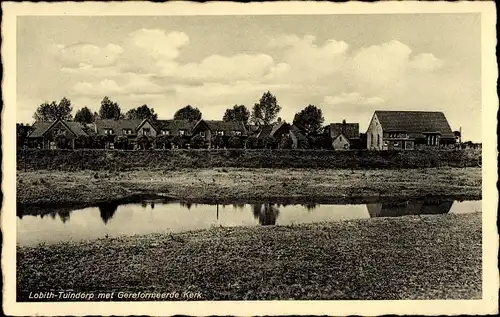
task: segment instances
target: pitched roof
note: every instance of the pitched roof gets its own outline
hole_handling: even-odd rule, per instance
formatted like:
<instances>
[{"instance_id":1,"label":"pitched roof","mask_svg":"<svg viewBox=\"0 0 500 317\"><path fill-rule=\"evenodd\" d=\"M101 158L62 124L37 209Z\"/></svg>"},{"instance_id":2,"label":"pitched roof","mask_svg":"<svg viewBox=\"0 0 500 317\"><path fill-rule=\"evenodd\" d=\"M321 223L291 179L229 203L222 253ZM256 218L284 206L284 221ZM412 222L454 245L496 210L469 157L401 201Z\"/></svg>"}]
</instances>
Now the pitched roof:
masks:
<instances>
[{"instance_id":1,"label":"pitched roof","mask_svg":"<svg viewBox=\"0 0 500 317\"><path fill-rule=\"evenodd\" d=\"M33 124L33 129L31 133L30 133L28 137L33 138L37 137L41 137L54 122L52 121L38 121Z\"/></svg>"},{"instance_id":2,"label":"pitched roof","mask_svg":"<svg viewBox=\"0 0 500 317\"><path fill-rule=\"evenodd\" d=\"M41 137L58 121L61 120L56 120L54 121L38 121L33 124L33 129L28 137L32 138ZM84 130L82 125L78 122L70 121L61 121L64 125L77 136L84 136L88 135Z\"/></svg>"},{"instance_id":3,"label":"pitched roof","mask_svg":"<svg viewBox=\"0 0 500 317\"><path fill-rule=\"evenodd\" d=\"M351 139L358 139L359 137L359 123L331 123L327 128L330 136L333 139L337 138L340 134L343 134L346 138Z\"/></svg>"},{"instance_id":4,"label":"pitched roof","mask_svg":"<svg viewBox=\"0 0 500 317\"><path fill-rule=\"evenodd\" d=\"M180 120L156 120L152 122L154 123L153 124L158 131L159 132L162 130L170 131L171 136L172 135L177 135L179 134L179 130L185 130L189 132L193 129L197 122L198 121Z\"/></svg>"},{"instance_id":5,"label":"pitched roof","mask_svg":"<svg viewBox=\"0 0 500 317\"><path fill-rule=\"evenodd\" d=\"M290 130L295 137L300 141L307 141L307 138L302 132L296 125L291 125L290 128Z\"/></svg>"},{"instance_id":6,"label":"pitched roof","mask_svg":"<svg viewBox=\"0 0 500 317\"><path fill-rule=\"evenodd\" d=\"M264 125L260 126L259 130L260 130L258 134L257 135L258 138L264 138L270 135L273 129L273 125L269 124L271 125Z\"/></svg>"},{"instance_id":7,"label":"pitched roof","mask_svg":"<svg viewBox=\"0 0 500 317\"><path fill-rule=\"evenodd\" d=\"M121 119L117 120L111 119L104 119L95 121L95 126L98 134L104 134L104 129L112 129L115 135L122 135L122 129L131 129L135 134L136 129L143 120L144 119Z\"/></svg>"},{"instance_id":8,"label":"pitched roof","mask_svg":"<svg viewBox=\"0 0 500 317\"><path fill-rule=\"evenodd\" d=\"M384 131L405 132L409 133L410 136L417 137L422 135L422 133L429 132L437 132L441 133L442 137L449 138L454 138L454 135L446 118L443 112L412 111L374 111Z\"/></svg>"},{"instance_id":9,"label":"pitched roof","mask_svg":"<svg viewBox=\"0 0 500 317\"><path fill-rule=\"evenodd\" d=\"M248 134L243 121L232 121L212 120L203 120L208 126L209 127L211 131L224 131L224 134L229 134L233 132L231 131L241 131L242 136L244 136L248 135Z\"/></svg>"}]
</instances>

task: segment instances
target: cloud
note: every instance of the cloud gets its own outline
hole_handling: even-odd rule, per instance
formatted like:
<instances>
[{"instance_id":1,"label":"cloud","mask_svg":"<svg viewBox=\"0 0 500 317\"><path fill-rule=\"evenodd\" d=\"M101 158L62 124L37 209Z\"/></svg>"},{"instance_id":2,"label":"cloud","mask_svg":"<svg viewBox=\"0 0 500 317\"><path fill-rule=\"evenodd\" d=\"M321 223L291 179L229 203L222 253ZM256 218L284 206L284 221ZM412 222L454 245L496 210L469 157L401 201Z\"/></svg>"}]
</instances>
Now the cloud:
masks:
<instances>
[{"instance_id":1,"label":"cloud","mask_svg":"<svg viewBox=\"0 0 500 317\"><path fill-rule=\"evenodd\" d=\"M238 54L231 56L212 55L205 58L199 63L178 64L170 62L161 62L158 64L161 69L161 75L169 77L173 77L185 80L193 80L216 81L223 82L241 80L257 80L268 74L274 64L273 58L266 54Z\"/></svg>"},{"instance_id":2,"label":"cloud","mask_svg":"<svg viewBox=\"0 0 500 317\"><path fill-rule=\"evenodd\" d=\"M440 68L444 66L444 61L435 57L433 54L429 53L423 53L414 57L410 62L410 67L414 70L420 72L431 72Z\"/></svg>"},{"instance_id":3,"label":"cloud","mask_svg":"<svg viewBox=\"0 0 500 317\"><path fill-rule=\"evenodd\" d=\"M349 104L356 105L376 105L384 103L384 99L380 97L363 97L360 93L356 92L349 93L343 93L339 95L335 96L324 96L324 102L329 105Z\"/></svg>"},{"instance_id":4,"label":"cloud","mask_svg":"<svg viewBox=\"0 0 500 317\"><path fill-rule=\"evenodd\" d=\"M124 51L122 47L116 44L110 43L103 47L100 47L96 45L85 43L77 43L70 45L57 45L55 48L55 54L57 59L61 62L62 66L71 67L89 66L98 67L113 65Z\"/></svg>"},{"instance_id":5,"label":"cloud","mask_svg":"<svg viewBox=\"0 0 500 317\"><path fill-rule=\"evenodd\" d=\"M301 38L294 35L287 35L270 39L267 46L271 49L279 49L283 50L283 63L289 65L287 74L284 72L280 75L287 77L293 81L308 81L314 78L318 78L336 73L341 69L345 61L349 46L346 42L333 39L329 39L320 45L316 44L316 37L311 35L307 35Z\"/></svg>"}]
</instances>

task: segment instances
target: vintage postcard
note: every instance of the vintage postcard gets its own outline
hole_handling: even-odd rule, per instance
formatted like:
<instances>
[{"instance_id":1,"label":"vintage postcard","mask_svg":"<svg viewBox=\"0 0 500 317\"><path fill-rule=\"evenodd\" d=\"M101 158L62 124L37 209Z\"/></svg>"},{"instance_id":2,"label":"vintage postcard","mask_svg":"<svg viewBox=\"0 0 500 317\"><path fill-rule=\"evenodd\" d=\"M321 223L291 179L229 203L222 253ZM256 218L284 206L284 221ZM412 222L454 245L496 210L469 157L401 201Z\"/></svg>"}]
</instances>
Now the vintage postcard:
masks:
<instances>
[{"instance_id":1,"label":"vintage postcard","mask_svg":"<svg viewBox=\"0 0 500 317\"><path fill-rule=\"evenodd\" d=\"M163 3L113 2L3 3L2 40L3 81L2 142L2 230L3 308L8 315L276 315L491 314L498 312L497 156L496 115L498 111L495 14L494 2L379 2Z\"/></svg>"}]
</instances>

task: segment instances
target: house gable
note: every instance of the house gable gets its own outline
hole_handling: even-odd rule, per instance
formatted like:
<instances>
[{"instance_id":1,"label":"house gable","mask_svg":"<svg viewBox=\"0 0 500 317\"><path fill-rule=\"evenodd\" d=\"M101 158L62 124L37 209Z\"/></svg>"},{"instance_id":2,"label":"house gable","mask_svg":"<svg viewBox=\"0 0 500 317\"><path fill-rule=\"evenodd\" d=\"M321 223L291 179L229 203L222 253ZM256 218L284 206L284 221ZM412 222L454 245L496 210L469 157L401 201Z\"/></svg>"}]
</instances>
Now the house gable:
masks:
<instances>
[{"instance_id":1,"label":"house gable","mask_svg":"<svg viewBox=\"0 0 500 317\"><path fill-rule=\"evenodd\" d=\"M351 143L347 137L343 134L341 133L332 141L332 145L335 150L349 149L351 144Z\"/></svg>"},{"instance_id":2,"label":"house gable","mask_svg":"<svg viewBox=\"0 0 500 317\"><path fill-rule=\"evenodd\" d=\"M137 126L136 131L137 135L145 135L155 137L158 133L157 129L154 126L149 119L145 119Z\"/></svg>"}]
</instances>

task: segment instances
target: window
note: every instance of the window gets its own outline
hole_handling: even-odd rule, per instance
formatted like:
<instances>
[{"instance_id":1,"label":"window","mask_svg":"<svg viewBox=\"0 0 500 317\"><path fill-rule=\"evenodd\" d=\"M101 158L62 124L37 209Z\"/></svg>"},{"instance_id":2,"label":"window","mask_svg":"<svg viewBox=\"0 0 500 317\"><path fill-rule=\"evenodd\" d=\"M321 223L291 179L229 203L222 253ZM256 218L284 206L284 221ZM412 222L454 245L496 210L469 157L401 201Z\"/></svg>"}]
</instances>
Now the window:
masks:
<instances>
[{"instance_id":1,"label":"window","mask_svg":"<svg viewBox=\"0 0 500 317\"><path fill-rule=\"evenodd\" d=\"M151 134L150 128L143 128L143 134L146 136L150 136Z\"/></svg>"},{"instance_id":2,"label":"window","mask_svg":"<svg viewBox=\"0 0 500 317\"><path fill-rule=\"evenodd\" d=\"M122 134L125 135L130 135L132 134L132 130L130 129L122 129Z\"/></svg>"},{"instance_id":3,"label":"window","mask_svg":"<svg viewBox=\"0 0 500 317\"><path fill-rule=\"evenodd\" d=\"M218 130L217 129L216 134L220 136L224 136L224 131Z\"/></svg>"},{"instance_id":4,"label":"window","mask_svg":"<svg viewBox=\"0 0 500 317\"><path fill-rule=\"evenodd\" d=\"M109 128L105 128L104 131L104 132L106 135L110 135L113 134L113 129Z\"/></svg>"},{"instance_id":5,"label":"window","mask_svg":"<svg viewBox=\"0 0 500 317\"><path fill-rule=\"evenodd\" d=\"M204 131L202 131L199 133L201 137L205 138L206 136L206 132Z\"/></svg>"},{"instance_id":6,"label":"window","mask_svg":"<svg viewBox=\"0 0 500 317\"><path fill-rule=\"evenodd\" d=\"M54 141L50 141L49 148L50 149L56 149L57 148L55 142Z\"/></svg>"},{"instance_id":7,"label":"window","mask_svg":"<svg viewBox=\"0 0 500 317\"><path fill-rule=\"evenodd\" d=\"M180 131L179 129L179 134L180 136L184 136L186 132L186 130L182 129Z\"/></svg>"},{"instance_id":8,"label":"window","mask_svg":"<svg viewBox=\"0 0 500 317\"><path fill-rule=\"evenodd\" d=\"M164 135L170 135L170 131L168 130L161 130L161 134Z\"/></svg>"},{"instance_id":9,"label":"window","mask_svg":"<svg viewBox=\"0 0 500 317\"><path fill-rule=\"evenodd\" d=\"M377 134L377 146L380 147L380 136L381 135Z\"/></svg>"},{"instance_id":10,"label":"window","mask_svg":"<svg viewBox=\"0 0 500 317\"><path fill-rule=\"evenodd\" d=\"M340 137L339 135L339 140L342 141L343 140L341 135Z\"/></svg>"},{"instance_id":11,"label":"window","mask_svg":"<svg viewBox=\"0 0 500 317\"><path fill-rule=\"evenodd\" d=\"M235 136L241 136L242 134L243 133L239 130L234 130L233 133Z\"/></svg>"}]
</instances>

